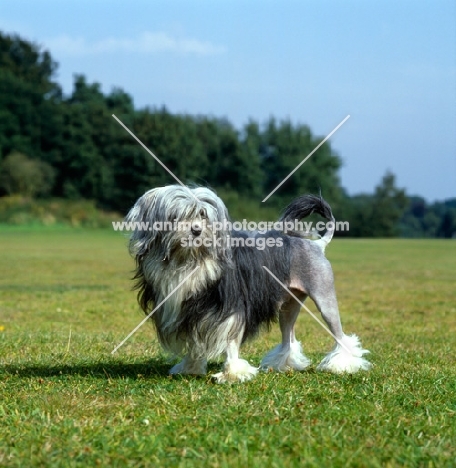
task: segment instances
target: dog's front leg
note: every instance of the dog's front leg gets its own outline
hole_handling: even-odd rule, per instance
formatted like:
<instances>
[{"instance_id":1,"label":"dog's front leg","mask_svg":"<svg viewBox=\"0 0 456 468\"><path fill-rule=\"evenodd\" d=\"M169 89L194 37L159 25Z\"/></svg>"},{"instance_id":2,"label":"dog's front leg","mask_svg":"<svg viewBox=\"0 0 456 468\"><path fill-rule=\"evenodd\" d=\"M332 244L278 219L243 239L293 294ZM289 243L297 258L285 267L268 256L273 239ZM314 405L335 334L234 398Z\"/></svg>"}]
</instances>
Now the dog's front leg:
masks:
<instances>
[{"instance_id":1,"label":"dog's front leg","mask_svg":"<svg viewBox=\"0 0 456 468\"><path fill-rule=\"evenodd\" d=\"M238 381L243 382L252 379L258 372L258 368L253 367L245 360L239 358L240 337L238 340L233 340L229 342L226 351L226 359L223 372L212 375L217 383L236 382Z\"/></svg>"}]
</instances>

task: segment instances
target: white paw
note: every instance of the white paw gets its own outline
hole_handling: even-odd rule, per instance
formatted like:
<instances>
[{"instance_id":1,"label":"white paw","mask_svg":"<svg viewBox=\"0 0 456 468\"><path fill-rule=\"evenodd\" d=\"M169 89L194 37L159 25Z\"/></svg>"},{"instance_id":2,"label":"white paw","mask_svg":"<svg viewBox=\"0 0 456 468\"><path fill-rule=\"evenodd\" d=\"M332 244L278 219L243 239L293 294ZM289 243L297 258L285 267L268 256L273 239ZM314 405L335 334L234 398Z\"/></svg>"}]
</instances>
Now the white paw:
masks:
<instances>
[{"instance_id":1,"label":"white paw","mask_svg":"<svg viewBox=\"0 0 456 468\"><path fill-rule=\"evenodd\" d=\"M266 371L271 370L281 372L285 372L291 370L296 370L300 371L303 370L309 366L311 362L302 352L301 343L297 341L291 343L290 347L284 349L282 345L277 346L264 357L260 365L261 369Z\"/></svg>"},{"instance_id":2,"label":"white paw","mask_svg":"<svg viewBox=\"0 0 456 468\"><path fill-rule=\"evenodd\" d=\"M225 364L224 371L212 375L216 382L217 383L223 383L244 382L250 380L257 375L259 369L252 366L246 361L242 359L238 359Z\"/></svg>"},{"instance_id":3,"label":"white paw","mask_svg":"<svg viewBox=\"0 0 456 468\"><path fill-rule=\"evenodd\" d=\"M356 335L344 336L336 346L334 350L327 354L317 368L317 370L326 371L334 373L355 373L361 370L369 370L373 365L362 356L370 352L362 348L359 338Z\"/></svg>"}]
</instances>

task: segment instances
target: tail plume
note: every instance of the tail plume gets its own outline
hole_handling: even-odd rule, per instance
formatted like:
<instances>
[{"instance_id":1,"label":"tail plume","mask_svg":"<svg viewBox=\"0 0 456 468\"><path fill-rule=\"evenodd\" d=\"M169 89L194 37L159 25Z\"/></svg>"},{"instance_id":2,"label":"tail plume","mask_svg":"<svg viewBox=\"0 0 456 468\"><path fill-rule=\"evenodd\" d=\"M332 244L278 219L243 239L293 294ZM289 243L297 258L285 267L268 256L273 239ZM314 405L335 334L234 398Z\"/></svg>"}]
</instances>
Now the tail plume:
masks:
<instances>
[{"instance_id":1,"label":"tail plume","mask_svg":"<svg viewBox=\"0 0 456 468\"><path fill-rule=\"evenodd\" d=\"M284 211L280 218L283 222L299 220L311 215L313 213L317 213L332 223L327 229L325 234L318 242L322 243L323 250L328 245L334 235L335 227L335 220L330 206L320 195L320 197L313 195L303 195L292 201Z\"/></svg>"}]
</instances>

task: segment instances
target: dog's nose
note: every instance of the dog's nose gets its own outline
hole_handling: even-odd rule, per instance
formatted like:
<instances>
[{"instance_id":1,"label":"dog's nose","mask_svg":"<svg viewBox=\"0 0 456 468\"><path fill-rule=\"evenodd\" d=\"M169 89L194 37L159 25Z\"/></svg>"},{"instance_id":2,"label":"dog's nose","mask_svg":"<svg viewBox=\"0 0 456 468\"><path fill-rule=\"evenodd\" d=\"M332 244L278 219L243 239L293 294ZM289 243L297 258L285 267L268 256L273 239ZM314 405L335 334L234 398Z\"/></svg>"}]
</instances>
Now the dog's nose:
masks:
<instances>
[{"instance_id":1,"label":"dog's nose","mask_svg":"<svg viewBox=\"0 0 456 468\"><path fill-rule=\"evenodd\" d=\"M191 231L194 236L199 236L201 234L202 230L201 226L196 224L191 226Z\"/></svg>"}]
</instances>

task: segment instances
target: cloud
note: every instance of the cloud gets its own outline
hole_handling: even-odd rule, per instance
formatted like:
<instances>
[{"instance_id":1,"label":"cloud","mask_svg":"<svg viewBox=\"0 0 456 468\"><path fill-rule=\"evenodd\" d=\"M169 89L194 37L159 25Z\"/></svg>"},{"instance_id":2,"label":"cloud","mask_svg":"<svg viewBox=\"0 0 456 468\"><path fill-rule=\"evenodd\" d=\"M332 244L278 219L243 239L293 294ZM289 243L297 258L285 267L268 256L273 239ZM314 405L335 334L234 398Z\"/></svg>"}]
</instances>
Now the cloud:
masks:
<instances>
[{"instance_id":1,"label":"cloud","mask_svg":"<svg viewBox=\"0 0 456 468\"><path fill-rule=\"evenodd\" d=\"M43 41L45 45L53 53L63 55L80 56L104 54L124 52L130 53L147 54L166 52L178 53L188 55L208 56L221 54L226 51L225 47L213 44L209 42L190 38L179 38L173 37L164 32L145 32L134 38L115 38L111 37L92 42L92 43L81 37L77 38L63 35Z\"/></svg>"}]
</instances>

